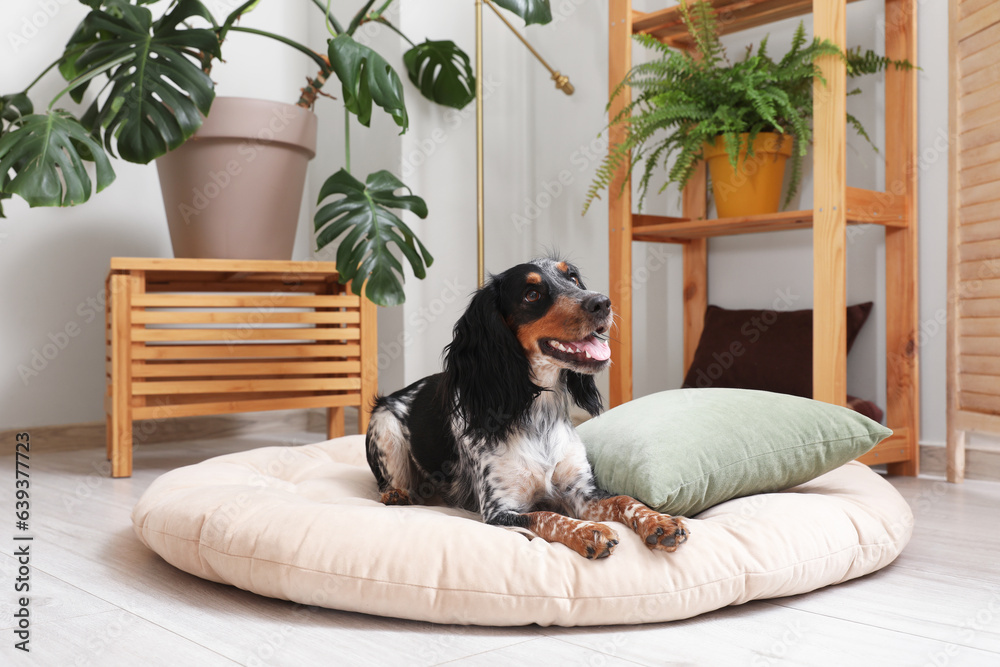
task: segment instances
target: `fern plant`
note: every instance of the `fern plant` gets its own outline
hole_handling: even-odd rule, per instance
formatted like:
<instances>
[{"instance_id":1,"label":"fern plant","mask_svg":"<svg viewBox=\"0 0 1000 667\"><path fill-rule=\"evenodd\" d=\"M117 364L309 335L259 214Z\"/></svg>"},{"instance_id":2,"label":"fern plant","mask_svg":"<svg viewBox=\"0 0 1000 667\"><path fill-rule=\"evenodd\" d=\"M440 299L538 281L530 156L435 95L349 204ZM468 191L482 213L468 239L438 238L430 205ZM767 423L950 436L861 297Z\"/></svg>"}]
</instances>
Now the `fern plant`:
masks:
<instances>
[{"instance_id":1,"label":"fern plant","mask_svg":"<svg viewBox=\"0 0 1000 667\"><path fill-rule=\"evenodd\" d=\"M788 135L793 139L790 185L782 206L790 203L801 182L803 158L812 139L811 119L814 78L827 83L815 61L826 54L844 58L849 76L877 73L891 66L912 68L908 61L894 61L869 50L852 49L845 52L830 40L807 40L802 22L794 32L790 50L777 62L769 54L766 36L755 52L750 44L740 60L731 64L721 42L715 13L709 1L698 0L690 4L682 0L678 9L694 44L694 53L672 49L649 35L637 35L636 41L659 54L657 59L634 66L612 93L611 101L631 90L634 99L609 121L609 127L621 126L625 128L624 140L611 149L598 169L584 202L584 214L601 190L609 187L615 173L625 163L631 174L637 164L645 163L638 185L640 211L651 180L661 167L668 169L660 193L672 182L684 187L703 158L703 147L721 137L732 166L736 168L741 149L753 156L753 141L761 131ZM859 120L848 113L847 122L878 152Z\"/></svg>"}]
</instances>

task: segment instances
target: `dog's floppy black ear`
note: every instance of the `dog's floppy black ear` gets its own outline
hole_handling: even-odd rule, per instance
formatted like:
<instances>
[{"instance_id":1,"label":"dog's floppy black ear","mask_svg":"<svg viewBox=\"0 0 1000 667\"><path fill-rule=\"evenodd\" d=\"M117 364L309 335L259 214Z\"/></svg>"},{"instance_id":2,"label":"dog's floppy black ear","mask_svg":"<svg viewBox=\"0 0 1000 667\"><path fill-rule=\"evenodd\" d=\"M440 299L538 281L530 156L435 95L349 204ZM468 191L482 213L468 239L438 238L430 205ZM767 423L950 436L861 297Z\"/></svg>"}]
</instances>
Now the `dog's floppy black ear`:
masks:
<instances>
[{"instance_id":1,"label":"dog's floppy black ear","mask_svg":"<svg viewBox=\"0 0 1000 667\"><path fill-rule=\"evenodd\" d=\"M579 407L585 410L592 416L598 416L603 410L603 401L593 376L589 374L583 374L563 369L562 373L566 386L574 401Z\"/></svg>"},{"instance_id":2,"label":"dog's floppy black ear","mask_svg":"<svg viewBox=\"0 0 1000 667\"><path fill-rule=\"evenodd\" d=\"M523 423L532 402L543 390L532 382L529 362L517 338L501 317L500 292L502 276L493 278L474 295L467 310L455 325L452 342L446 347L444 387L451 402L451 407L466 423L466 436L498 440L507 437L513 428Z\"/></svg>"}]
</instances>

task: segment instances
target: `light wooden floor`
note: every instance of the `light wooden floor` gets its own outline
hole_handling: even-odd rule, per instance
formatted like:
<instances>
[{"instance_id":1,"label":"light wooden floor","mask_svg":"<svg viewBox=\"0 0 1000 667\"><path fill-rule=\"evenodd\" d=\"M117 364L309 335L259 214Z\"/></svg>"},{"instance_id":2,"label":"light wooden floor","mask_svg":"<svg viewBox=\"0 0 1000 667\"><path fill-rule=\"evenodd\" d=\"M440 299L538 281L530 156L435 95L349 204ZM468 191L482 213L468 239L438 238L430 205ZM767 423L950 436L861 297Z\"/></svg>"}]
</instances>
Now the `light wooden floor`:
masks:
<instances>
[{"instance_id":1,"label":"light wooden floor","mask_svg":"<svg viewBox=\"0 0 1000 667\"><path fill-rule=\"evenodd\" d=\"M1000 665L1000 484L974 481L955 487L933 478L891 480L913 506L917 519L913 540L895 564L874 575L806 595L742 605L685 621L658 625L586 628L488 628L434 625L298 606L198 579L172 568L142 546L132 532L129 516L133 504L155 477L170 469L224 453L273 444L305 444L323 439L321 419L284 419L239 432L220 427L212 439L146 444L137 449L133 478L110 480L102 442L93 428L71 431L73 446L50 446L36 439L32 449L32 652L28 656L12 648L16 569L11 527L0 541L0 665L404 665L657 665L929 665ZM0 478L13 526L13 456L4 455ZM5 454L13 450L12 439L3 446Z\"/></svg>"}]
</instances>

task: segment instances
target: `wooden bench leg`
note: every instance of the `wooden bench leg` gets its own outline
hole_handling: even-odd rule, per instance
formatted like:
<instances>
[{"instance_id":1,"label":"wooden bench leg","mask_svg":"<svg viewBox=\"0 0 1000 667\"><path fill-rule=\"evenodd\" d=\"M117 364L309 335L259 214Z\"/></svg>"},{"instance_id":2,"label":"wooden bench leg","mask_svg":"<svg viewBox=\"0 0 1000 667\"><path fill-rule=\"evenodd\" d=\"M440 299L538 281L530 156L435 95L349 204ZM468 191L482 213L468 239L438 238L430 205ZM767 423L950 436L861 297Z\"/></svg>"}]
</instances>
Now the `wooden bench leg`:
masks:
<instances>
[{"instance_id":1,"label":"wooden bench leg","mask_svg":"<svg viewBox=\"0 0 1000 667\"><path fill-rule=\"evenodd\" d=\"M345 435L345 422L344 418L345 412L345 408L341 406L328 408L327 415L327 438L331 439Z\"/></svg>"},{"instance_id":2,"label":"wooden bench leg","mask_svg":"<svg viewBox=\"0 0 1000 667\"><path fill-rule=\"evenodd\" d=\"M132 427L131 410L129 406L125 406L116 410L111 430L112 436L112 456L111 461L112 477L130 477L132 473Z\"/></svg>"},{"instance_id":3,"label":"wooden bench leg","mask_svg":"<svg viewBox=\"0 0 1000 667\"><path fill-rule=\"evenodd\" d=\"M111 315L112 366L111 383L111 415L109 433L111 456L112 477L129 477L132 473L132 419L131 396L131 343L130 338L131 318L130 277L126 274L112 274L110 283Z\"/></svg>"},{"instance_id":4,"label":"wooden bench leg","mask_svg":"<svg viewBox=\"0 0 1000 667\"><path fill-rule=\"evenodd\" d=\"M111 461L113 456L113 441L112 434L113 432L112 415L109 411L106 414L106 460Z\"/></svg>"}]
</instances>

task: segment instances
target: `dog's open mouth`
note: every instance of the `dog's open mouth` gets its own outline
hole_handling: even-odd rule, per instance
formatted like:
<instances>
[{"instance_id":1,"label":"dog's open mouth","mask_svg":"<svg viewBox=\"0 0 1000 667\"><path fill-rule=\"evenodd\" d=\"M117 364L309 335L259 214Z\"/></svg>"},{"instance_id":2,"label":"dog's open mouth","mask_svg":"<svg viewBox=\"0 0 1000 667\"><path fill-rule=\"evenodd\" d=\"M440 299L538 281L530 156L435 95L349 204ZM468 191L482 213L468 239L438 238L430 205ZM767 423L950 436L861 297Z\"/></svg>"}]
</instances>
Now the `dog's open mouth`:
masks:
<instances>
[{"instance_id":1,"label":"dog's open mouth","mask_svg":"<svg viewBox=\"0 0 1000 667\"><path fill-rule=\"evenodd\" d=\"M607 341L607 335L601 331L595 331L581 340L575 341L562 341L554 339L546 339L542 341L542 350L548 355L561 360L582 364L600 364L610 359L611 351Z\"/></svg>"}]
</instances>

